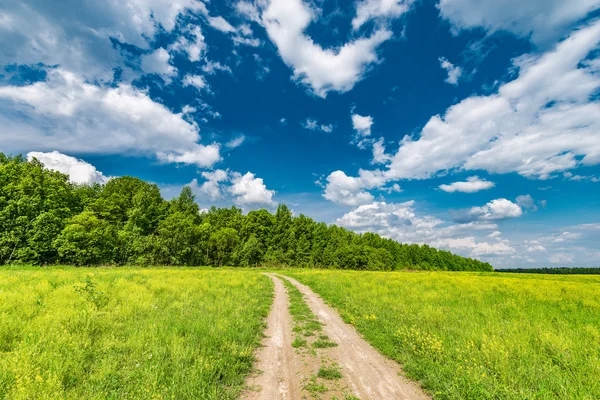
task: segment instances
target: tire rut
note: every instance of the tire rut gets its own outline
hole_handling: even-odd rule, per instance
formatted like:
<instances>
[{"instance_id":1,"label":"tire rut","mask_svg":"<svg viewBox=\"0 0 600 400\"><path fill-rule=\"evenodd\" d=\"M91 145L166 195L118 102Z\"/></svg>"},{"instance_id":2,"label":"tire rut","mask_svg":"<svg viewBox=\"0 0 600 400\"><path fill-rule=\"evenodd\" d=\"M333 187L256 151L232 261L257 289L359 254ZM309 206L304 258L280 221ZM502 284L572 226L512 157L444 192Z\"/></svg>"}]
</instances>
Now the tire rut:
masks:
<instances>
[{"instance_id":1,"label":"tire rut","mask_svg":"<svg viewBox=\"0 0 600 400\"><path fill-rule=\"evenodd\" d=\"M258 350L256 367L261 373L250 376L247 380L247 385L250 389L243 394L242 398L248 400L290 400L314 398L328 398L341 395L342 400L348 394L362 400L418 400L430 398L417 384L401 375L402 371L397 363L383 356L362 338L352 326L344 323L340 316L309 288L290 277L266 273L274 282L275 296L272 308L267 319L267 327L262 347ZM335 348L319 349L312 357L292 347L294 336L292 330L293 324L289 309L289 298L283 283L279 278L287 280L301 292L307 305L323 325L322 329L327 336L338 344ZM342 377L329 392L316 396L312 396L304 390L306 382L317 372L325 359L342 367Z\"/></svg>"}]
</instances>

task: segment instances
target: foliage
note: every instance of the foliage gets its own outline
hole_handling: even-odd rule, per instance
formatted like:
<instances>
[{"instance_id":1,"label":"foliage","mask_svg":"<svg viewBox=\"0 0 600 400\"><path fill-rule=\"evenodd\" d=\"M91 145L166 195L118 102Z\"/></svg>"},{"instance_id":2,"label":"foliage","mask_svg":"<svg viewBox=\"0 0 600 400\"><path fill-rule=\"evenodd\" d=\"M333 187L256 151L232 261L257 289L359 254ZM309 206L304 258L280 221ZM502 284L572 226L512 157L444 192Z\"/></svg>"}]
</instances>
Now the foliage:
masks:
<instances>
[{"instance_id":1,"label":"foliage","mask_svg":"<svg viewBox=\"0 0 600 400\"><path fill-rule=\"evenodd\" d=\"M547 268L525 269L505 269L497 270L498 272L515 273L525 273L548 274L575 275L575 274L588 275L600 275L600 267L582 268L576 268L559 267L555 268Z\"/></svg>"},{"instance_id":2,"label":"foliage","mask_svg":"<svg viewBox=\"0 0 600 400\"><path fill-rule=\"evenodd\" d=\"M551 276L545 275L429 272L402 272L386 273L354 271L290 270L285 273L308 285L338 310L344 319L353 325L378 350L399 362L408 376L418 381L437 399L600 399L600 382L597 378L600 371L600 278L595 276Z\"/></svg>"},{"instance_id":3,"label":"foliage","mask_svg":"<svg viewBox=\"0 0 600 400\"><path fill-rule=\"evenodd\" d=\"M213 208L201 214L190 187L184 187L180 195L169 202L163 199L157 186L139 179L127 176L111 179L104 185L83 186L70 183L65 175L47 170L36 160L28 162L22 156L8 157L0 154L0 264L16 263L94 265L216 265L255 266L259 264L368 270L387 270L410 269L492 271L490 264L462 257L426 246L401 244L372 233L358 234L334 225L318 223L303 215L293 216L288 206L280 205L274 214L264 209L243 214L240 208Z\"/></svg>"},{"instance_id":4,"label":"foliage","mask_svg":"<svg viewBox=\"0 0 600 400\"><path fill-rule=\"evenodd\" d=\"M254 349L260 344L264 323L272 298L271 280L260 274L242 271L197 269L150 269L50 268L40 269L3 267L0 271L0 399L26 400L33 399L236 399L243 388L245 376L251 371Z\"/></svg>"}]
</instances>

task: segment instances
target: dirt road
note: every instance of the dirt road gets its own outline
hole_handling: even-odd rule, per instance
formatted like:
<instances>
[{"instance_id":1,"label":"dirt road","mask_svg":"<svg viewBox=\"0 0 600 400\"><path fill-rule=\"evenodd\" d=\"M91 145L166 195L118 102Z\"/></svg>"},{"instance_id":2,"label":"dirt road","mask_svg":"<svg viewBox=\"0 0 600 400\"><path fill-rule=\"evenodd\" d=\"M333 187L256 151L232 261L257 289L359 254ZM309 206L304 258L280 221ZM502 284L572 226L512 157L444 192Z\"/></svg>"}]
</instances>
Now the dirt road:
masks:
<instances>
[{"instance_id":1,"label":"dirt road","mask_svg":"<svg viewBox=\"0 0 600 400\"><path fill-rule=\"evenodd\" d=\"M244 398L250 400L283 399L288 400L300 399L300 383L295 374L294 349L292 343L291 318L288 307L288 296L280 279L270 275L274 283L274 301L267 320L267 327L262 345L257 355L258 361L256 367L260 373L252 375L247 382L247 386L253 390L247 392Z\"/></svg>"},{"instance_id":2,"label":"dirt road","mask_svg":"<svg viewBox=\"0 0 600 400\"><path fill-rule=\"evenodd\" d=\"M318 398L344 398L350 395L360 399L386 400L399 399L408 400L429 398L418 385L400 375L401 370L398 364L381 355L359 335L351 325L345 324L338 314L306 286L289 277L268 274L275 282L275 297L273 307L268 318L267 336L258 354L257 369L263 372L248 379L248 386L254 389L243 397L252 400L260 399L264 400ZM285 288L279 279L286 279L296 287L303 294L307 304L323 325L323 330L338 346L317 351L312 358L294 349L291 345L293 340L291 319L288 308L288 300ZM316 395L306 390L310 376L324 359L333 362L341 367L343 377L332 390Z\"/></svg>"}]
</instances>

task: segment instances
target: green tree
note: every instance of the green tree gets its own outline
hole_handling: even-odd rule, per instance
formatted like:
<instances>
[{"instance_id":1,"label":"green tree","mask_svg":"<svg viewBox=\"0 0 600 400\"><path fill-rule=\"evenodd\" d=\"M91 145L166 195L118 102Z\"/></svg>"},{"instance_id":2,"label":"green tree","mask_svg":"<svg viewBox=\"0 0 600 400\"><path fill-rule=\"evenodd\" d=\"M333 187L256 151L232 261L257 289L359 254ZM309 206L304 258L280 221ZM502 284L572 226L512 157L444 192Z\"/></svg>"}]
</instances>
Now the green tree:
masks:
<instances>
[{"instance_id":1,"label":"green tree","mask_svg":"<svg viewBox=\"0 0 600 400\"><path fill-rule=\"evenodd\" d=\"M211 234L210 239L210 244L213 254L215 263L219 266L221 266L228 263L239 240L238 234L236 230L232 228L222 228Z\"/></svg>"},{"instance_id":2,"label":"green tree","mask_svg":"<svg viewBox=\"0 0 600 400\"><path fill-rule=\"evenodd\" d=\"M262 262L263 256L263 247L261 243L253 233L246 242L243 247L241 253L241 257L242 265L249 266L255 266Z\"/></svg>"},{"instance_id":3,"label":"green tree","mask_svg":"<svg viewBox=\"0 0 600 400\"><path fill-rule=\"evenodd\" d=\"M107 264L113 262L113 257L116 246L116 232L114 226L109 222L98 218L93 212L85 211L72 218L54 242L54 245L58 252L60 261L80 266L83 265L90 265Z\"/></svg>"}]
</instances>

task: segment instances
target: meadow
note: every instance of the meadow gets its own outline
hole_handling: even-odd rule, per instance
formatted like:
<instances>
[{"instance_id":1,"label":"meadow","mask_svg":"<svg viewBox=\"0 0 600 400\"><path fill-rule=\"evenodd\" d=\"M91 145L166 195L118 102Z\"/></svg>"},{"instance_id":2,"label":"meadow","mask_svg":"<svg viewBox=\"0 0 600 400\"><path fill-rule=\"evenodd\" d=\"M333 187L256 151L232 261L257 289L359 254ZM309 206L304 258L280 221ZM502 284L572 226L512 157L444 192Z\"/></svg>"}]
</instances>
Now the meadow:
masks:
<instances>
[{"instance_id":1,"label":"meadow","mask_svg":"<svg viewBox=\"0 0 600 400\"><path fill-rule=\"evenodd\" d=\"M437 399L600 399L600 276L549 276L518 274L451 272L395 272L389 273L349 271L288 270L284 273L308 285L331 305L373 345L381 352L402 364L407 376L418 381Z\"/></svg>"},{"instance_id":2,"label":"meadow","mask_svg":"<svg viewBox=\"0 0 600 400\"><path fill-rule=\"evenodd\" d=\"M0 399L181 399L185 398L224 399L237 398L244 385L244 378L252 368L254 348L260 344L266 316L272 300L272 284L268 278L255 272L207 269L53 268L0 268Z\"/></svg>"}]
</instances>

